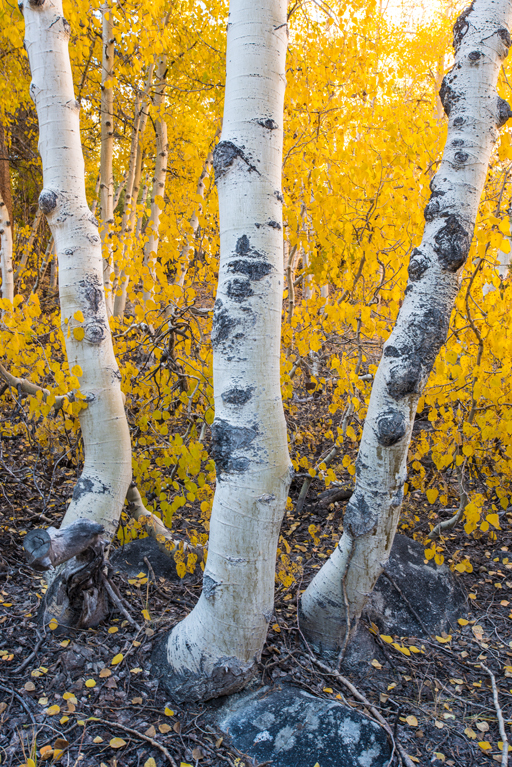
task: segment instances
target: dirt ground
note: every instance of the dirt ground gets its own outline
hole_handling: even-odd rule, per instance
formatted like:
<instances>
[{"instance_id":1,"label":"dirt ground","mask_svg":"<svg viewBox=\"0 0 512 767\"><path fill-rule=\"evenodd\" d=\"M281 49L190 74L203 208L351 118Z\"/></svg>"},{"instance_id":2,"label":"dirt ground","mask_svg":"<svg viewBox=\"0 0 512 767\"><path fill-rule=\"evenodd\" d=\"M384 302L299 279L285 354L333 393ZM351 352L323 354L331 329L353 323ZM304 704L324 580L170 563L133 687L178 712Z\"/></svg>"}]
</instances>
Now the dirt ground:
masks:
<instances>
[{"instance_id":1,"label":"dirt ground","mask_svg":"<svg viewBox=\"0 0 512 767\"><path fill-rule=\"evenodd\" d=\"M250 767L256 763L238 751L211 721L216 702L179 707L169 701L149 672L149 660L154 643L193 608L201 589L200 573L177 583L158 578L114 576L129 605L136 628L121 614L114 614L98 628L61 635L40 627L35 619L44 593L44 580L24 563L22 540L25 532L42 524L59 524L75 480L75 469L63 463L49 471L45 456L22 438L0 440L0 762L1 766L39 765L44 761L83 767L153 767L162 765L226 765ZM509 515L502 516L502 530L495 542L484 536L477 540L458 530L451 535L449 551L461 550L472 560L473 573L455 574L468 596L468 613L452 633L427 639L375 636L383 663L374 658L363 673L345 675L388 722L396 740L417 765L479 765L501 761L499 714L511 740L512 694L512 532ZM320 697L341 700L372 716L368 709L339 679L316 667L303 642L297 622L297 598L339 536L344 502L325 508L317 502L323 487L313 483L302 513L287 512L282 530L297 577L289 588L277 584L275 612L260 665L260 684L292 683ZM186 537L188 529L198 525L199 509L184 507L172 526L176 535ZM409 496L403 512L405 525L421 507L422 497ZM292 485L292 497L297 497L302 479Z\"/></svg>"}]
</instances>

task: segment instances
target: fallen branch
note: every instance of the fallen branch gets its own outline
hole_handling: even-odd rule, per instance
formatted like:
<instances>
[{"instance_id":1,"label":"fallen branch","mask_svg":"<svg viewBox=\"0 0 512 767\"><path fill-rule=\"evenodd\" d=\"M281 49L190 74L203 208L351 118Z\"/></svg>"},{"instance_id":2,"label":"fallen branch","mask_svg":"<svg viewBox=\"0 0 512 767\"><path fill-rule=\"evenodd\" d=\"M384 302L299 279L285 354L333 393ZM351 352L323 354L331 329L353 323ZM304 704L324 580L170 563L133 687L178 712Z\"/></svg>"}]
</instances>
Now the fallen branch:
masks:
<instances>
[{"instance_id":1,"label":"fallen branch","mask_svg":"<svg viewBox=\"0 0 512 767\"><path fill-rule=\"evenodd\" d=\"M499 703L498 691L494 674L491 671L483 662L480 666L489 674L491 681L493 696L493 700L498 720L499 730L503 745L502 748L502 752L501 763L502 767L508 767L508 749L509 747L502 710Z\"/></svg>"},{"instance_id":2,"label":"fallen branch","mask_svg":"<svg viewBox=\"0 0 512 767\"><path fill-rule=\"evenodd\" d=\"M347 679L339 672L334 670L326 664L311 655L312 662L329 675L334 677L350 691L355 698L365 705L372 715L387 733L391 740L392 745L398 752L406 767L414 767L413 762L404 749L394 738L392 729L387 721L381 714L359 690Z\"/></svg>"},{"instance_id":3,"label":"fallen branch","mask_svg":"<svg viewBox=\"0 0 512 767\"><path fill-rule=\"evenodd\" d=\"M149 743L154 747L161 751L173 767L177 767L177 764L170 752L161 744L150 736L141 733L136 730L121 724L117 722L105 720L100 718L94 717L91 721L90 719L91 724L99 723L111 727L120 729L132 735L141 740L143 740Z\"/></svg>"}]
</instances>

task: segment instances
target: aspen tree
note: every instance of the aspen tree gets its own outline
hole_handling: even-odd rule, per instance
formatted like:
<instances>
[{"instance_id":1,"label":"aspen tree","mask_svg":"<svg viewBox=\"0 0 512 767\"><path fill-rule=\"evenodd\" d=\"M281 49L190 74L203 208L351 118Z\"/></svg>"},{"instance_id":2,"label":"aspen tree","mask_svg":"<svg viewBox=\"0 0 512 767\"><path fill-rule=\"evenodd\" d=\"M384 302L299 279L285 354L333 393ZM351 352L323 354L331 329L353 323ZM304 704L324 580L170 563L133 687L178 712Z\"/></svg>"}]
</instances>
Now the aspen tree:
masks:
<instances>
[{"instance_id":1,"label":"aspen tree","mask_svg":"<svg viewBox=\"0 0 512 767\"><path fill-rule=\"evenodd\" d=\"M460 271L465 262L471 245L477 212L491 154L499 131L511 115L509 105L495 93L499 72L511 44L512 0L476 0L460 15L454 27L455 64L443 79L439 96L449 120L447 140L441 164L431 183L431 196L424 212L426 223L421 244L412 251L409 266L409 280L401 309L392 334L384 345L383 355L375 377L357 461L355 489L346 509L343 535L332 555L317 574L302 597L300 605L300 625L308 641L321 651L343 651L354 631L365 603L389 556L397 526L406 476L406 459L418 402L439 351L446 341L450 319L460 280Z\"/></svg>"},{"instance_id":2,"label":"aspen tree","mask_svg":"<svg viewBox=\"0 0 512 767\"><path fill-rule=\"evenodd\" d=\"M273 610L274 573L277 542L290 480L290 465L280 387L280 332L283 286L283 251L281 174L287 28L285 0L264 0L258 6L248 0L231 0L228 26L225 106L221 140L214 151L213 162L219 197L221 250L218 287L213 323L215 416L212 431L217 483L210 525L209 545L201 598L194 609L155 651L154 664L166 687L175 699L206 699L240 690L255 673Z\"/></svg>"},{"instance_id":3,"label":"aspen tree","mask_svg":"<svg viewBox=\"0 0 512 767\"><path fill-rule=\"evenodd\" d=\"M102 528L106 540L116 532L121 511L131 479L131 448L118 367L114 356L105 302L101 245L97 223L87 205L84 180L84 165L80 139L79 105L74 96L72 75L68 51L70 27L63 14L62 0L24 0L22 7L25 20L25 43L30 65L32 80L30 91L36 106L39 122L39 147L42 160L44 187L39 198L39 206L46 216L53 235L59 266L59 288L63 330L69 367L80 379L80 391L76 395L85 454L83 473L77 482L61 529L82 520Z\"/></svg>"},{"instance_id":4,"label":"aspen tree","mask_svg":"<svg viewBox=\"0 0 512 767\"><path fill-rule=\"evenodd\" d=\"M2 299L6 299L12 303L14 298L14 287L13 264L12 256L13 248L12 227L8 208L2 196L0 194L0 254L2 285Z\"/></svg>"},{"instance_id":5,"label":"aspen tree","mask_svg":"<svg viewBox=\"0 0 512 767\"><path fill-rule=\"evenodd\" d=\"M112 264L112 246L110 230L114 222L114 190L113 167L114 134L113 129L114 107L113 94L114 44L112 11L108 2L101 5L102 23L102 63L101 86L101 139L100 162L100 204L102 224L101 238L104 252L103 277L107 310L110 316L113 311L113 301L111 280Z\"/></svg>"}]
</instances>

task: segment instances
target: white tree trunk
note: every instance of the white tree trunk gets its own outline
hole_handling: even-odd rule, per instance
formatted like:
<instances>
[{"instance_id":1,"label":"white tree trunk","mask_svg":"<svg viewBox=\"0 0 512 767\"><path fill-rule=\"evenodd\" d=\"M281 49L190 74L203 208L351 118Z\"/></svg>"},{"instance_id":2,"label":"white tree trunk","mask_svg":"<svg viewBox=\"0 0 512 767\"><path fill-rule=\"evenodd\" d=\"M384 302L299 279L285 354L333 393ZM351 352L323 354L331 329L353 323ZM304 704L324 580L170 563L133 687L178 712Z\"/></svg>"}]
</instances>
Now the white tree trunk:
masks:
<instances>
[{"instance_id":1,"label":"white tree trunk","mask_svg":"<svg viewBox=\"0 0 512 767\"><path fill-rule=\"evenodd\" d=\"M100 203L102 227L101 236L103 251L103 279L107 311L110 317L113 311L113 302L111 278L112 266L112 252L111 229L114 222L114 207L113 150L114 146L113 135L113 86L112 81L114 66L114 51L113 22L112 12L109 2L105 2L101 7L102 19L102 61L101 84L101 138L100 161Z\"/></svg>"},{"instance_id":2,"label":"white tree trunk","mask_svg":"<svg viewBox=\"0 0 512 767\"><path fill-rule=\"evenodd\" d=\"M39 206L46 215L54 238L59 264L59 287L63 329L69 368L79 365L82 371L80 390L87 406L79 413L85 456L83 472L77 483L62 525L66 527L78 519L88 519L103 525L107 538L116 532L121 511L131 479L131 453L129 432L125 414L118 367L114 356L105 303L101 244L96 222L87 205L84 178L84 165L80 140L79 105L74 96L72 75L68 51L69 25L64 17L61 0L24 0L25 40L32 76L31 91L37 110L40 134L39 147L42 159L44 186L39 198Z\"/></svg>"},{"instance_id":3,"label":"white tree trunk","mask_svg":"<svg viewBox=\"0 0 512 767\"><path fill-rule=\"evenodd\" d=\"M202 211L202 204L200 202L199 207L193 212L189 222L192 229L192 237L186 236L185 243L181 251L178 265L179 275L176 283L181 287L183 287L189 264L189 255L194 249L194 245L199 227L199 216ZM204 199L205 187L205 182L210 172L213 161L213 150L207 154L197 186L196 195ZM213 141L215 141L219 132L217 132Z\"/></svg>"},{"instance_id":4,"label":"white tree trunk","mask_svg":"<svg viewBox=\"0 0 512 767\"><path fill-rule=\"evenodd\" d=\"M167 126L164 114L165 84L165 78L167 67L167 57L163 54L159 59L156 74L157 85L154 100L154 105L158 118L155 123L155 138L156 142L155 155L155 170L153 180L151 202L151 212L147 230L149 235L144 252L144 265L148 267L151 276L154 280L154 267L157 257L159 242L159 235L160 215L162 208L161 204L155 197L164 198L166 183L168 152ZM143 291L144 302L148 301L153 296L153 288Z\"/></svg>"},{"instance_id":5,"label":"white tree trunk","mask_svg":"<svg viewBox=\"0 0 512 767\"><path fill-rule=\"evenodd\" d=\"M125 260L127 253L131 252L133 245L130 241L135 223L141 173L142 169L142 145L148 116L147 107L147 102L152 81L154 68L154 64L150 64L148 71L145 90L141 97L136 96L134 115L134 126L132 135L126 191L122 224L122 254L115 266L116 276L116 284L114 302L114 316L122 319L125 312L129 278L120 267L119 262Z\"/></svg>"},{"instance_id":6,"label":"white tree trunk","mask_svg":"<svg viewBox=\"0 0 512 767\"><path fill-rule=\"evenodd\" d=\"M0 198L0 255L2 283L2 299L8 299L12 304L14 297L14 280L12 256L13 256L13 247L12 226L7 206L1 196Z\"/></svg>"},{"instance_id":7,"label":"white tree trunk","mask_svg":"<svg viewBox=\"0 0 512 767\"><path fill-rule=\"evenodd\" d=\"M272 615L276 548L290 480L290 465L280 387L280 331L283 285L282 200L281 187L282 135L287 29L285 0L264 0L256 5L249 0L231 0L228 30L226 88L222 136L212 158L219 195L221 250L218 290L213 322L215 417L212 429L217 478L202 596L193 611L171 633L154 655L154 663L173 699L199 700L227 694L243 687L256 670Z\"/></svg>"},{"instance_id":8,"label":"white tree trunk","mask_svg":"<svg viewBox=\"0 0 512 767\"><path fill-rule=\"evenodd\" d=\"M412 252L409 268L409 282L394 330L386 343L373 387L356 466L356 485L345 514L343 536L330 558L319 571L302 597L300 608L301 628L309 642L322 651L342 651L356 626L366 600L388 559L398 521L406 476L406 461L417 404L440 348L445 342L459 281L459 272L465 261L471 244L478 207L492 149L500 128L510 116L509 104L497 97L496 88L499 71L510 45L509 31L512 20L512 0L476 0L459 18L454 27L455 65L443 80L440 96L449 119L447 142L440 167L431 184L432 195L425 211L426 224L421 245Z\"/></svg>"}]
</instances>

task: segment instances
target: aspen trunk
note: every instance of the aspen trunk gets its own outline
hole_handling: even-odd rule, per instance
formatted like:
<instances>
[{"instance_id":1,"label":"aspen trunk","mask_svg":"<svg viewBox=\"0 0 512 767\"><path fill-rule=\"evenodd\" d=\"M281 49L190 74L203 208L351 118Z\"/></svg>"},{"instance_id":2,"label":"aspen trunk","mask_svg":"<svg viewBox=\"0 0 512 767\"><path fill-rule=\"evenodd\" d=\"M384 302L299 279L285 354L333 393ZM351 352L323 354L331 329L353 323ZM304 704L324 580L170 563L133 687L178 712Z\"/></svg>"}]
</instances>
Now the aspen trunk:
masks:
<instances>
[{"instance_id":1,"label":"aspen trunk","mask_svg":"<svg viewBox=\"0 0 512 767\"><path fill-rule=\"evenodd\" d=\"M142 168L142 144L148 116L147 107L147 101L153 76L154 65L150 64L148 71L145 90L141 97L137 96L135 104L135 115L130 154L122 227L122 253L120 261L124 262L127 252L131 252L134 243L130 239L133 235L139 191L139 187ZM118 260L115 266L116 276L114 306L114 316L123 319L125 311L129 278L121 268Z\"/></svg>"},{"instance_id":2,"label":"aspen trunk","mask_svg":"<svg viewBox=\"0 0 512 767\"><path fill-rule=\"evenodd\" d=\"M395 328L384 346L383 355L374 382L356 466L356 485L345 514L343 535L334 552L315 577L301 599L300 623L307 640L321 651L331 652L343 650L354 631L365 602L388 559L398 522L406 476L406 461L417 404L439 351L446 340L450 318L459 282L459 273L469 252L480 199L491 153L501 127L511 114L508 104L497 96L496 86L500 68L510 46L510 25L512 21L512 0L476 0L461 14L454 27L455 65L443 80L440 96L449 121L447 141L440 167L431 184L431 198L425 209L426 224L421 245L412 252L409 267L409 281Z\"/></svg>"},{"instance_id":3,"label":"aspen trunk","mask_svg":"<svg viewBox=\"0 0 512 767\"><path fill-rule=\"evenodd\" d=\"M213 163L219 195L221 250L218 289L213 322L215 418L212 428L217 477L202 595L193 611L177 626L154 654L154 666L173 699L204 700L241 689L255 673L272 615L276 547L287 496L291 470L280 389L280 331L283 284L282 200L281 188L282 134L287 34L285 0L263 0L258 6L248 0L231 0L228 28L226 88L222 137L214 152Z\"/></svg>"},{"instance_id":4,"label":"aspen trunk","mask_svg":"<svg viewBox=\"0 0 512 767\"><path fill-rule=\"evenodd\" d=\"M83 438L85 457L83 472L77 483L62 524L65 528L80 518L93 521L104 527L107 540L116 532L121 511L131 479L131 453L129 432L124 410L119 371L114 356L105 303L101 244L96 222L87 205L79 124L79 105L74 96L72 75L68 51L69 25L64 17L61 0L24 0L25 40L32 75L31 92L38 114L40 135L39 146L42 160L44 187L39 198L40 209L46 214L54 239L59 265L59 288L63 330L69 367L80 366L82 373L80 380L84 407L79 414Z\"/></svg>"},{"instance_id":5,"label":"aspen trunk","mask_svg":"<svg viewBox=\"0 0 512 767\"><path fill-rule=\"evenodd\" d=\"M7 299L12 303L14 299L14 286L13 263L12 259L13 251L12 224L11 226L9 211L2 196L0 196L0 255L2 283L2 299Z\"/></svg>"},{"instance_id":6,"label":"aspen trunk","mask_svg":"<svg viewBox=\"0 0 512 767\"><path fill-rule=\"evenodd\" d=\"M110 317L113 311L113 301L111 280L112 264L112 254L111 229L114 222L114 201L113 154L114 143L113 138L113 92L112 81L114 66L114 52L113 17L109 2L105 2L101 7L102 21L102 62L101 85L101 139L100 162L100 203L102 227L101 236L103 251L103 279L107 311Z\"/></svg>"},{"instance_id":7,"label":"aspen trunk","mask_svg":"<svg viewBox=\"0 0 512 767\"><path fill-rule=\"evenodd\" d=\"M193 212L189 222L192 229L192 237L187 236L185 243L180 254L178 267L179 271L179 276L176 283L181 287L183 287L190 262L189 255L194 249L194 244L199 228L199 219L198 214L200 215L202 211L202 205L200 202L198 209ZM213 161L213 150L207 154L197 186L196 195L204 199L205 186L205 182L210 172ZM217 131L214 142L218 135Z\"/></svg>"},{"instance_id":8,"label":"aspen trunk","mask_svg":"<svg viewBox=\"0 0 512 767\"><path fill-rule=\"evenodd\" d=\"M167 128L164 113L165 81L167 66L167 57L163 54L159 60L156 73L157 85L154 101L154 105L158 118L155 124L156 144L155 169L151 200L151 211L148 226L149 237L145 247L144 256L144 265L148 267L151 276L154 281L154 266L157 257L159 242L160 215L162 208L162 203L165 193L168 153ZM148 301L153 295L153 287L143 292L144 303Z\"/></svg>"}]
</instances>

